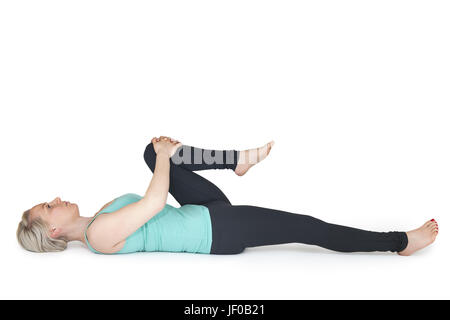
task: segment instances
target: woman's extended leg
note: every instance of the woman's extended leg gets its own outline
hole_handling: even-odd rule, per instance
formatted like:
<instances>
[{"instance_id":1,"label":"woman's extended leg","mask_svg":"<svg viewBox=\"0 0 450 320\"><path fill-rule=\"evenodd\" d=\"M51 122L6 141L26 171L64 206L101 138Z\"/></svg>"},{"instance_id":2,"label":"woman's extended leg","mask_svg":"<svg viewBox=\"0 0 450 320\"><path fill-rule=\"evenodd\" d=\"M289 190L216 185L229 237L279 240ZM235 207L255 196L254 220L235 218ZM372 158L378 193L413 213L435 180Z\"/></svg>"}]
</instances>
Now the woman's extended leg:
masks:
<instances>
[{"instance_id":1,"label":"woman's extended leg","mask_svg":"<svg viewBox=\"0 0 450 320\"><path fill-rule=\"evenodd\" d=\"M210 211L213 231L213 240L211 254L234 254L242 252L245 248L250 247L291 243L300 243L314 245L340 252L358 252L387 251L398 252L404 250L408 243L408 238L405 232L374 232L328 223L310 216L287 212L279 210L247 205L230 205L218 202L207 205Z\"/></svg>"},{"instance_id":2,"label":"woman's extended leg","mask_svg":"<svg viewBox=\"0 0 450 320\"><path fill-rule=\"evenodd\" d=\"M170 182L169 191L172 195L181 205L188 204L203 204L215 201L220 201L230 204L230 202L222 191L214 184L211 181L191 171L199 170L216 169L235 169L239 159L239 152L235 150L211 150L182 145L170 160ZM144 154L144 158L151 171L154 172L156 161L156 154L152 143L147 145Z\"/></svg>"}]
</instances>

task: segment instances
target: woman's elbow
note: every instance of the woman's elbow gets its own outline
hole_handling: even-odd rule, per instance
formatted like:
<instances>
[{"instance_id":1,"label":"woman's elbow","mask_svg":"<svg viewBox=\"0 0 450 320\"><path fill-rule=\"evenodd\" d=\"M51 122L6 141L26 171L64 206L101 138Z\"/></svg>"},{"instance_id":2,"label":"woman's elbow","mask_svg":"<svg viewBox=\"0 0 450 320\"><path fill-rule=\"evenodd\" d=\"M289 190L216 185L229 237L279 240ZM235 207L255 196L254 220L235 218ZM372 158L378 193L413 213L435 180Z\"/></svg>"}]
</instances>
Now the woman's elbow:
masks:
<instances>
[{"instance_id":1,"label":"woman's elbow","mask_svg":"<svg viewBox=\"0 0 450 320\"><path fill-rule=\"evenodd\" d=\"M142 200L141 200L144 206L152 210L158 212L165 208L167 197L154 197L149 196L142 198Z\"/></svg>"}]
</instances>

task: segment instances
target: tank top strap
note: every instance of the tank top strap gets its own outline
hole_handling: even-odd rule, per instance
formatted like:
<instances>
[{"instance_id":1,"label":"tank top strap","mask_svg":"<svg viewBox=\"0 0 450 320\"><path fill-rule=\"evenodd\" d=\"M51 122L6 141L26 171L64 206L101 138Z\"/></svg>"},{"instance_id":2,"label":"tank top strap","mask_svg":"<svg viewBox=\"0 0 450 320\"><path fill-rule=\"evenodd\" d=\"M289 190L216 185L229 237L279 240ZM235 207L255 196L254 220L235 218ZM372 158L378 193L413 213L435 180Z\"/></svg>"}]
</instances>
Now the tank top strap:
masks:
<instances>
[{"instance_id":1,"label":"tank top strap","mask_svg":"<svg viewBox=\"0 0 450 320\"><path fill-rule=\"evenodd\" d=\"M89 249L95 253L104 254L94 249L90 244L87 237L87 230L88 228L97 217L102 213L104 212L100 211L99 213L94 216L94 217L89 223L85 229L84 233L84 237L87 245Z\"/></svg>"}]
</instances>

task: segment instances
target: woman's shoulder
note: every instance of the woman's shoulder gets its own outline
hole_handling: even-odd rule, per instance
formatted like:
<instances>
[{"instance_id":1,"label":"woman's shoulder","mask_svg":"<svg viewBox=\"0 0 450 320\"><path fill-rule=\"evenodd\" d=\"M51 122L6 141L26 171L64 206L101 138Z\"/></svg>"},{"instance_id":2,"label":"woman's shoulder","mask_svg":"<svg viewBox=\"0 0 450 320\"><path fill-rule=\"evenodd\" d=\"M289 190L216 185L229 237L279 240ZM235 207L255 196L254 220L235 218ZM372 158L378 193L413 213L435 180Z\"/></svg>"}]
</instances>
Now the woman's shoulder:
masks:
<instances>
[{"instance_id":1,"label":"woman's shoulder","mask_svg":"<svg viewBox=\"0 0 450 320\"><path fill-rule=\"evenodd\" d=\"M104 232L104 228L102 226L102 218L104 218L104 214L97 214L91 221L85 231L85 238L90 247L95 251L106 254L114 253L120 250L120 245L123 246L124 242L113 245L111 245L112 241L108 238L108 234Z\"/></svg>"},{"instance_id":2,"label":"woman's shoulder","mask_svg":"<svg viewBox=\"0 0 450 320\"><path fill-rule=\"evenodd\" d=\"M104 234L99 227L103 223L101 222L103 213L109 213L114 211L124 206L137 201L143 198L137 194L133 193L127 193L115 198L107 203L96 213L86 229L85 234L89 244L93 249L102 253L112 253L118 251L117 247L121 245L120 243L112 247L110 246L110 242Z\"/></svg>"}]
</instances>

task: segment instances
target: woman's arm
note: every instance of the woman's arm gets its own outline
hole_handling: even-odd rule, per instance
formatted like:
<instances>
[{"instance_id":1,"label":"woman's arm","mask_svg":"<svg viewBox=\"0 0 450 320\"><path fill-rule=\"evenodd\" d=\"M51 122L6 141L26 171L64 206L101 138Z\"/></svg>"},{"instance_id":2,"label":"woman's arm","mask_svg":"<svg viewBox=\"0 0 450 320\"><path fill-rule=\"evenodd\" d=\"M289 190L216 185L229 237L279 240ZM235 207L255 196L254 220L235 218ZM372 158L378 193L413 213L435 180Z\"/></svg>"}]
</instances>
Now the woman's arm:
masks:
<instances>
[{"instance_id":1,"label":"woman's arm","mask_svg":"<svg viewBox=\"0 0 450 320\"><path fill-rule=\"evenodd\" d=\"M149 202L154 201L158 203L163 203L165 205L168 196L169 186L170 164L170 154L161 151L157 153L154 173L152 179L143 199L145 199Z\"/></svg>"},{"instance_id":2,"label":"woman's arm","mask_svg":"<svg viewBox=\"0 0 450 320\"><path fill-rule=\"evenodd\" d=\"M118 210L108 214L99 216L90 226L88 237L90 243L97 251L108 250L128 237L163 209L166 203L169 189L170 158L181 144L177 141L165 140L158 140L154 138L152 141L157 155L154 173L148 188L143 198L138 201L125 206Z\"/></svg>"}]
</instances>

